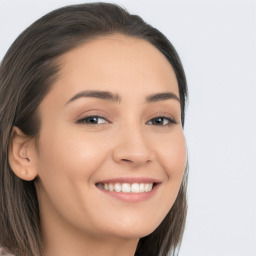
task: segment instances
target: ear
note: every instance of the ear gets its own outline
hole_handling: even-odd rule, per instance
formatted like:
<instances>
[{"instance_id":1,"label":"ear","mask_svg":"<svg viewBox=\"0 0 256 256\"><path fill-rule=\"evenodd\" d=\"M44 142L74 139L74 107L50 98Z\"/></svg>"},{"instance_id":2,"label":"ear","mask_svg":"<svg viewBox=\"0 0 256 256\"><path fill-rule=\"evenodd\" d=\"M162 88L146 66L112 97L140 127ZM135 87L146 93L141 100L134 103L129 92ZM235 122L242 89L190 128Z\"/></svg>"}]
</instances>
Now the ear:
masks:
<instances>
[{"instance_id":1,"label":"ear","mask_svg":"<svg viewBox=\"0 0 256 256\"><path fill-rule=\"evenodd\" d=\"M26 135L17 127L13 127L9 147L9 163L14 173L20 178L24 180L30 181L36 178L37 174L36 166L37 152L35 143L35 139L30 137L31 136Z\"/></svg>"}]
</instances>

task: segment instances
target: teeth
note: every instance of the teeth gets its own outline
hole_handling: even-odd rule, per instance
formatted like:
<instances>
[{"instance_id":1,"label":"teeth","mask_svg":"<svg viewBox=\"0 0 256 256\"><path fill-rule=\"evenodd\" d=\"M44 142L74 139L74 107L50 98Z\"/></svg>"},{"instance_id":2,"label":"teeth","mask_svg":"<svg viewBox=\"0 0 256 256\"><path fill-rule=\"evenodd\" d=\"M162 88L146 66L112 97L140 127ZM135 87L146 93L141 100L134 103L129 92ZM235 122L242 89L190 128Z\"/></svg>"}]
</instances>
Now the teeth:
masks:
<instances>
[{"instance_id":1,"label":"teeth","mask_svg":"<svg viewBox=\"0 0 256 256\"><path fill-rule=\"evenodd\" d=\"M133 184L125 183L114 183L116 184L108 183L110 184L104 183L106 184L97 184L97 186L103 188L104 190L111 191L127 193L138 193L149 192L151 191L153 187L153 183L131 183Z\"/></svg>"},{"instance_id":2,"label":"teeth","mask_svg":"<svg viewBox=\"0 0 256 256\"><path fill-rule=\"evenodd\" d=\"M144 192L145 190L145 186L142 182L139 186L139 188L140 192Z\"/></svg>"},{"instance_id":3,"label":"teeth","mask_svg":"<svg viewBox=\"0 0 256 256\"><path fill-rule=\"evenodd\" d=\"M133 183L135 184L132 184L131 188L131 192L135 193L139 193L140 191L140 185L137 183Z\"/></svg>"},{"instance_id":4,"label":"teeth","mask_svg":"<svg viewBox=\"0 0 256 256\"><path fill-rule=\"evenodd\" d=\"M131 192L131 189L130 184L126 183L123 183L122 186L122 192L129 193Z\"/></svg>"},{"instance_id":5,"label":"teeth","mask_svg":"<svg viewBox=\"0 0 256 256\"><path fill-rule=\"evenodd\" d=\"M104 184L104 188L105 190L109 190L109 185L108 184Z\"/></svg>"},{"instance_id":6,"label":"teeth","mask_svg":"<svg viewBox=\"0 0 256 256\"><path fill-rule=\"evenodd\" d=\"M114 191L119 192L121 192L122 188L122 187L120 183L116 183L114 186Z\"/></svg>"},{"instance_id":7,"label":"teeth","mask_svg":"<svg viewBox=\"0 0 256 256\"><path fill-rule=\"evenodd\" d=\"M154 184L150 183L152 184L146 184L145 187L145 191L148 192L152 190L152 185Z\"/></svg>"},{"instance_id":8,"label":"teeth","mask_svg":"<svg viewBox=\"0 0 256 256\"><path fill-rule=\"evenodd\" d=\"M109 192L110 191L114 191L114 187L113 184L109 184L108 187Z\"/></svg>"}]
</instances>

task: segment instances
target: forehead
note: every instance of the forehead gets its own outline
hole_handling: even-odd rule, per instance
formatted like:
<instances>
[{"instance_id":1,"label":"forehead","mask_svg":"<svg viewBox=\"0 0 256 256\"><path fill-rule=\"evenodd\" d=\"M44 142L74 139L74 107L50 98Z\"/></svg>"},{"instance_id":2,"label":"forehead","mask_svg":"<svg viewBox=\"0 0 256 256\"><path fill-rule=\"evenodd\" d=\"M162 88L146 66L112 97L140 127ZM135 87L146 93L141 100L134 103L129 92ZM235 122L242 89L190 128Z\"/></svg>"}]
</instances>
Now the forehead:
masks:
<instances>
[{"instance_id":1,"label":"forehead","mask_svg":"<svg viewBox=\"0 0 256 256\"><path fill-rule=\"evenodd\" d=\"M78 47L64 54L60 59L60 70L58 76L50 91L40 106L52 104L62 106L76 94L85 90L93 90L110 91L121 96L123 102L137 102L144 102L146 95L162 92L171 92L179 96L178 83L174 72L171 65L163 54L155 47L145 40L119 35L111 35L93 39L82 44Z\"/></svg>"},{"instance_id":2,"label":"forehead","mask_svg":"<svg viewBox=\"0 0 256 256\"><path fill-rule=\"evenodd\" d=\"M170 64L164 55L154 46L148 42L142 39L134 38L116 34L117 35L106 36L89 41L63 55L61 59L62 67L60 71L60 79L66 79L66 81L76 81L83 78L84 83L90 83L91 86L96 85L98 80L103 87L108 87L100 89L109 89L112 83L117 83L121 86L130 87L134 84L143 86L145 89L151 85L155 85L157 87L161 85L167 85L167 89L171 89L178 94L178 86L175 74Z\"/></svg>"}]
</instances>

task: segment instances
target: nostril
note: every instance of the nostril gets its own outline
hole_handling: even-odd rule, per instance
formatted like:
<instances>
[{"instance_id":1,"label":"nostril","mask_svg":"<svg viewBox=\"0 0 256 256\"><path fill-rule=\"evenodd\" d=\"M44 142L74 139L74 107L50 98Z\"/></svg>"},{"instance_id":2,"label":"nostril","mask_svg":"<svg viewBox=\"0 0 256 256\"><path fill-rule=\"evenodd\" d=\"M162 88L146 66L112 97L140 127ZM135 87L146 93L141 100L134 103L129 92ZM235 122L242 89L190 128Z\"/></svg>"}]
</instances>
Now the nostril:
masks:
<instances>
[{"instance_id":1,"label":"nostril","mask_svg":"<svg viewBox=\"0 0 256 256\"><path fill-rule=\"evenodd\" d=\"M122 161L129 162L133 162L131 160L127 159L122 159Z\"/></svg>"},{"instance_id":2,"label":"nostril","mask_svg":"<svg viewBox=\"0 0 256 256\"><path fill-rule=\"evenodd\" d=\"M122 159L120 160L124 163L128 163L134 166L149 165L147 164L151 163L151 160L146 160L146 161L143 159L130 159L132 160L128 159Z\"/></svg>"}]
</instances>

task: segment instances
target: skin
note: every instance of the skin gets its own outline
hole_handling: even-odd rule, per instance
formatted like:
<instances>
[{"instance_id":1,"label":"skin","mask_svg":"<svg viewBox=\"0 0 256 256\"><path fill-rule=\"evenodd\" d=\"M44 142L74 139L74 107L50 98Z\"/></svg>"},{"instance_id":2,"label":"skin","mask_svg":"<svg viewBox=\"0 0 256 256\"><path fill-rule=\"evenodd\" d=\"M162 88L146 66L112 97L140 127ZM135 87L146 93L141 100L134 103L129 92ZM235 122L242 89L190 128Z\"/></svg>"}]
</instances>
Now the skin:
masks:
<instances>
[{"instance_id":1,"label":"skin","mask_svg":"<svg viewBox=\"0 0 256 256\"><path fill-rule=\"evenodd\" d=\"M181 113L179 100L173 98L147 103L146 99L148 95L165 92L170 92L179 97L178 86L173 69L163 54L148 42L119 35L113 35L92 40L65 54L60 58L61 66L59 77L40 105L41 130L37 150L33 140L27 140L17 128L14 137L12 151L11 164L19 177L28 180L38 177L36 185L40 209L45 255L49 256L84 255L129 256L134 255L139 238L149 234L159 225L171 208L176 198L182 179L186 163L186 145L181 123ZM126 202L108 195L95 186L96 182L121 177L147 177L157 179L160 184L152 197L139 202ZM114 101L92 97L82 97L69 101L73 96L84 90L107 91L119 96L120 100ZM77 121L92 115L101 117L96 124ZM161 124L155 124L156 117L163 117ZM176 123L168 121L171 117Z\"/></svg>"}]
</instances>

